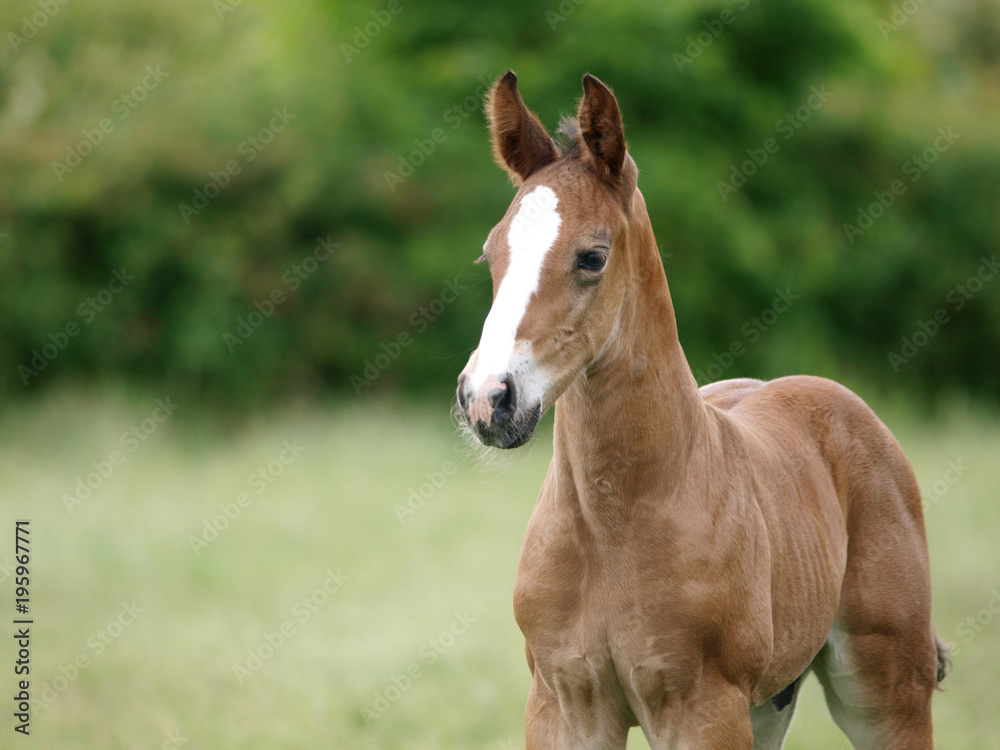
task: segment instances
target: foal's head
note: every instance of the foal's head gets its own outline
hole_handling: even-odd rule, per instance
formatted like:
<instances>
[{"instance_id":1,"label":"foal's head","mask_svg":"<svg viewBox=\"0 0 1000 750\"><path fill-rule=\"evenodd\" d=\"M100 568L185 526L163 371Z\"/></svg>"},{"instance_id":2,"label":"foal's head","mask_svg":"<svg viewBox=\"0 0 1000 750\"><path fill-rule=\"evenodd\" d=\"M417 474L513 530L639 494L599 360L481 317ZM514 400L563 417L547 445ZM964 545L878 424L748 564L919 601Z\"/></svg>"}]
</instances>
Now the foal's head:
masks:
<instances>
[{"instance_id":1,"label":"foal's head","mask_svg":"<svg viewBox=\"0 0 1000 750\"><path fill-rule=\"evenodd\" d=\"M564 120L561 130L566 142L557 145L518 93L516 76L510 71L493 85L487 104L494 156L519 189L503 219L491 231L483 248L493 281L493 305L483 327L481 340L458 379L458 400L461 413L483 444L504 448L519 447L529 439L540 417L576 377L598 359L612 332L629 287L633 262L626 251L636 195L637 169L627 150L619 108L612 91L592 75L583 77L584 90L576 120Z\"/></svg>"}]
</instances>

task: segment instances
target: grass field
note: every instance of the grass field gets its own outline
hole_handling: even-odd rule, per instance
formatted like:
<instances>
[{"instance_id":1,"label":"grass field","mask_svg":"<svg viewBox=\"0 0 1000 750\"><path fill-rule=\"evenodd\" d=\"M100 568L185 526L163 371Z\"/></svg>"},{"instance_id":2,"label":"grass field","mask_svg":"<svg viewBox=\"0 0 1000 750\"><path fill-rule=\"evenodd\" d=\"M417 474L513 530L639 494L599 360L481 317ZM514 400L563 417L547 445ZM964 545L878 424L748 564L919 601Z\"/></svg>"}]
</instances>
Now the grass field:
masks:
<instances>
[{"instance_id":1,"label":"grass field","mask_svg":"<svg viewBox=\"0 0 1000 750\"><path fill-rule=\"evenodd\" d=\"M0 747L75 748L151 748L513 749L522 747L522 713L529 682L521 638L511 614L511 593L520 542L551 452L547 428L526 452L485 470L464 455L448 419L448 406L416 408L377 403L295 408L230 424L167 400L100 394L62 394L5 411L0 432L0 561L13 556L13 519L31 519L31 688L34 701L30 738L12 741L11 711L14 682L10 634L3 632ZM918 419L896 409L884 415L912 459L925 492L935 588L935 618L940 636L959 645L952 676L935 703L938 747L950 750L1000 749L1000 619L988 609L1000 610L1000 419L958 406L936 420ZM819 750L849 747L827 715L814 679L808 684L786 748ZM6 628L12 628L14 580L4 572L0 600ZM629 748L648 747L634 731Z\"/></svg>"}]
</instances>

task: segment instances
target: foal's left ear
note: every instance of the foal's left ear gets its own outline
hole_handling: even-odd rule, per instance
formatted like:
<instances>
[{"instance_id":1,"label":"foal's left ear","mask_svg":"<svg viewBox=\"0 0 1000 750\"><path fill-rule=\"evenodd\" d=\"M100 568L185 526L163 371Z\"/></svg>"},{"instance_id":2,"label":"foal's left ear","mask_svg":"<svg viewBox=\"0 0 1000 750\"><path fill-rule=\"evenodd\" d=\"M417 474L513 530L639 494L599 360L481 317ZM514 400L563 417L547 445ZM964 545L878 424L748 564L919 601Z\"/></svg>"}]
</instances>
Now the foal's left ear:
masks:
<instances>
[{"instance_id":1,"label":"foal's left ear","mask_svg":"<svg viewBox=\"0 0 1000 750\"><path fill-rule=\"evenodd\" d=\"M506 170L515 186L519 184L535 171L557 159L558 153L554 142L535 114L528 110L517 88L517 78L513 71L509 71L495 82L487 98L486 109L489 120L494 157L498 164Z\"/></svg>"},{"instance_id":2,"label":"foal's left ear","mask_svg":"<svg viewBox=\"0 0 1000 750\"><path fill-rule=\"evenodd\" d=\"M596 170L601 178L624 191L629 199L635 183L635 166L627 152L623 123L618 103L611 89L594 76L587 74L583 78L584 95L580 102L577 117L580 128L580 134L589 152ZM632 190L628 190L630 182Z\"/></svg>"}]
</instances>

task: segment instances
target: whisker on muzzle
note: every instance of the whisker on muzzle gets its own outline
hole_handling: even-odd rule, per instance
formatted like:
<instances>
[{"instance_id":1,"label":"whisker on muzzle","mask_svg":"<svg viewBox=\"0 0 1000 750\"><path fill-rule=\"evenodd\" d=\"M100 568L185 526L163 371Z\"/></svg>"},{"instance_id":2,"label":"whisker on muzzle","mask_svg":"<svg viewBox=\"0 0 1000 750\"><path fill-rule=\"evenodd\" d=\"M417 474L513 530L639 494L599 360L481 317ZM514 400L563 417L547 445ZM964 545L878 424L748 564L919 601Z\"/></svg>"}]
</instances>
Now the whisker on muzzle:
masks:
<instances>
[{"instance_id":1,"label":"whisker on muzzle","mask_svg":"<svg viewBox=\"0 0 1000 750\"><path fill-rule=\"evenodd\" d=\"M464 414L456 396L452 401L451 416L461 445L456 452L462 458L471 462L477 472L498 477L529 453L533 440L522 450L512 451L486 445L480 439Z\"/></svg>"}]
</instances>

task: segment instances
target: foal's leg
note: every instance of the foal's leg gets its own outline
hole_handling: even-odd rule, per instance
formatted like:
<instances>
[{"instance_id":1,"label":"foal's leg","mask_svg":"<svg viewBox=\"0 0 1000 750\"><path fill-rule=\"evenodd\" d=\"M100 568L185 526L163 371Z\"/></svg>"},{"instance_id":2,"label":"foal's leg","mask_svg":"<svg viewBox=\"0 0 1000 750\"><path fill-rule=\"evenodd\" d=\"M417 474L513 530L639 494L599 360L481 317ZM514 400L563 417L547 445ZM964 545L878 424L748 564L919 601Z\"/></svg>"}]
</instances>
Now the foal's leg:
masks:
<instances>
[{"instance_id":1,"label":"foal's leg","mask_svg":"<svg viewBox=\"0 0 1000 750\"><path fill-rule=\"evenodd\" d=\"M754 746L754 737L751 723L748 697L745 692L721 679L713 679L706 677L686 700L667 700L662 710L648 714L639 720L652 750L751 750Z\"/></svg>"},{"instance_id":2,"label":"foal's leg","mask_svg":"<svg viewBox=\"0 0 1000 750\"><path fill-rule=\"evenodd\" d=\"M602 700L602 696L591 693L589 697L567 687L565 683L552 686L560 693L555 693L535 674L528 698L525 717L525 750L625 750L629 726L627 721L616 708L613 701Z\"/></svg>"},{"instance_id":3,"label":"foal's leg","mask_svg":"<svg viewBox=\"0 0 1000 750\"><path fill-rule=\"evenodd\" d=\"M753 750L781 750L796 707L800 687L806 676L805 674L772 699L750 709L750 715L754 738Z\"/></svg>"},{"instance_id":4,"label":"foal's leg","mask_svg":"<svg viewBox=\"0 0 1000 750\"><path fill-rule=\"evenodd\" d=\"M834 720L850 740L855 750L930 750L933 746L931 699L935 684L936 650L932 636L903 638L898 634L874 633L848 634L837 628L814 662L813 667L823 687L828 707Z\"/></svg>"},{"instance_id":5,"label":"foal's leg","mask_svg":"<svg viewBox=\"0 0 1000 750\"><path fill-rule=\"evenodd\" d=\"M881 448L874 444L854 462L858 468L845 492L850 498L847 528L849 539L847 563L842 585L838 612L827 642L814 661L813 668L821 682L833 718L858 750L929 750L933 747L931 701L937 683L938 655L931 623L930 573L921 512L921 500L916 481L898 446L885 437Z\"/></svg>"}]
</instances>

